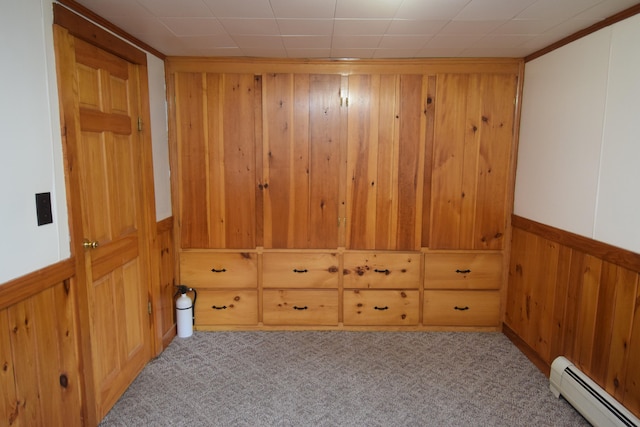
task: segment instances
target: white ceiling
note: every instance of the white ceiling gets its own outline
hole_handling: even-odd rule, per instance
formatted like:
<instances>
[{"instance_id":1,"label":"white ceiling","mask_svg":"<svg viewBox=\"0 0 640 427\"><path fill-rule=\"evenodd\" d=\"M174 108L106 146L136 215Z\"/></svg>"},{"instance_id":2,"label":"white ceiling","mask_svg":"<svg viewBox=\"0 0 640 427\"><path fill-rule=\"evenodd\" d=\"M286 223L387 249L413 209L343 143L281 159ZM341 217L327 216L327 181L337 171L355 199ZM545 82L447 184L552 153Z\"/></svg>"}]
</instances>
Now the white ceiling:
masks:
<instances>
[{"instance_id":1,"label":"white ceiling","mask_svg":"<svg viewBox=\"0 0 640 427\"><path fill-rule=\"evenodd\" d=\"M523 57L636 4L639 0L76 0L81 4L157 50L169 56L236 56L294 58L401 58L426 57Z\"/></svg>"}]
</instances>

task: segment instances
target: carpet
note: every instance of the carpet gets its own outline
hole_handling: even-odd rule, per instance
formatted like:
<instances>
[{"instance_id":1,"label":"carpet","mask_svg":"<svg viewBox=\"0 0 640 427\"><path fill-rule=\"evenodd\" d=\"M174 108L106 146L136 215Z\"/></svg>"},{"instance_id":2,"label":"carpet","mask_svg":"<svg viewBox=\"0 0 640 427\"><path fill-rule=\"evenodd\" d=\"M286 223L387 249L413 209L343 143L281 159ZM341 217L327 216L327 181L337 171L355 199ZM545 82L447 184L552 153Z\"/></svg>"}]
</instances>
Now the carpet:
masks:
<instances>
[{"instance_id":1,"label":"carpet","mask_svg":"<svg viewBox=\"0 0 640 427\"><path fill-rule=\"evenodd\" d=\"M564 400L555 398L549 389L548 379L501 333L444 332L358 332L336 331L235 332L196 332L188 339L176 338L160 356L149 363L103 420L100 426L354 426L573 426L590 425Z\"/></svg>"}]
</instances>

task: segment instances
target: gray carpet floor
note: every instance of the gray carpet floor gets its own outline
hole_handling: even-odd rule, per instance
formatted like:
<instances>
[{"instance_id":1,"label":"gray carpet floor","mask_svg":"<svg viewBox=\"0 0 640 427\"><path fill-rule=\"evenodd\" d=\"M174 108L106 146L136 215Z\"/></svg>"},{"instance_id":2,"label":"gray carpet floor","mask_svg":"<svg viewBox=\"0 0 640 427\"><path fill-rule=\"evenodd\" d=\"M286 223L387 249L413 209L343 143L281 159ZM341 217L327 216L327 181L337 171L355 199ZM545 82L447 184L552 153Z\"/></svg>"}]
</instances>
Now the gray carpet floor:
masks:
<instances>
[{"instance_id":1,"label":"gray carpet floor","mask_svg":"<svg viewBox=\"0 0 640 427\"><path fill-rule=\"evenodd\" d=\"M501 333L400 332L291 331L285 332L198 332L186 339L176 338L160 356L150 362L104 419L100 426L368 426L573 426L590 425L564 400L555 398L549 389L548 379Z\"/></svg>"}]
</instances>

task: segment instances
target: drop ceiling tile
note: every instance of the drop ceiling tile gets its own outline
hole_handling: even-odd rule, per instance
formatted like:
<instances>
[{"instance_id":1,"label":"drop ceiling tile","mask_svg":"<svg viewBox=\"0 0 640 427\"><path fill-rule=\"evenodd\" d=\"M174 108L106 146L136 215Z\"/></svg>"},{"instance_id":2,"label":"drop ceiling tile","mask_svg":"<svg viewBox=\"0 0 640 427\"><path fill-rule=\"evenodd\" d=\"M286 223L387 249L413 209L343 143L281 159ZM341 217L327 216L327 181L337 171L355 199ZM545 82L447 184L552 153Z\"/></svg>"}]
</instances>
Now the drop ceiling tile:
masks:
<instances>
[{"instance_id":1,"label":"drop ceiling tile","mask_svg":"<svg viewBox=\"0 0 640 427\"><path fill-rule=\"evenodd\" d=\"M411 58L419 57L418 56L419 49L376 49L373 58L378 59L388 59Z\"/></svg>"},{"instance_id":2,"label":"drop ceiling tile","mask_svg":"<svg viewBox=\"0 0 640 427\"><path fill-rule=\"evenodd\" d=\"M335 15L335 18L377 19L391 19L395 16L397 8L403 0L337 0Z\"/></svg>"},{"instance_id":3,"label":"drop ceiling tile","mask_svg":"<svg viewBox=\"0 0 640 427\"><path fill-rule=\"evenodd\" d=\"M565 0L561 1L555 0L539 0L517 15L517 19L528 19L532 20L539 19L567 19L579 14L601 2L603 0Z\"/></svg>"},{"instance_id":4,"label":"drop ceiling tile","mask_svg":"<svg viewBox=\"0 0 640 427\"><path fill-rule=\"evenodd\" d=\"M213 48L193 49L189 55L192 56L218 57L241 57L245 55L241 49L237 48L219 48L211 47Z\"/></svg>"},{"instance_id":5,"label":"drop ceiling tile","mask_svg":"<svg viewBox=\"0 0 640 427\"><path fill-rule=\"evenodd\" d=\"M221 18L274 18L274 16L270 4L268 0L201 0L206 4L216 17ZM178 1L174 0L167 0L180 4L182 0ZM157 1L155 0L146 0L149 1Z\"/></svg>"},{"instance_id":6,"label":"drop ceiling tile","mask_svg":"<svg viewBox=\"0 0 640 427\"><path fill-rule=\"evenodd\" d=\"M451 57L457 57L464 51L465 47L448 47L444 48L438 47L426 47L417 52L420 57L434 58Z\"/></svg>"},{"instance_id":7,"label":"drop ceiling tile","mask_svg":"<svg viewBox=\"0 0 640 427\"><path fill-rule=\"evenodd\" d=\"M512 0L508 1L500 0L472 0L455 16L454 20L469 21L498 20L507 20L513 18L537 0Z\"/></svg>"},{"instance_id":8,"label":"drop ceiling tile","mask_svg":"<svg viewBox=\"0 0 640 427\"><path fill-rule=\"evenodd\" d=\"M274 50L285 49L280 36L247 35L237 35L232 37L233 39L240 48L244 50L245 48L258 49L276 49Z\"/></svg>"},{"instance_id":9,"label":"drop ceiling tile","mask_svg":"<svg viewBox=\"0 0 640 427\"><path fill-rule=\"evenodd\" d=\"M222 25L228 33L232 35L239 34L264 35L278 35L280 34L277 22L273 19L251 19L229 18L221 18L220 21Z\"/></svg>"},{"instance_id":10,"label":"drop ceiling tile","mask_svg":"<svg viewBox=\"0 0 640 427\"><path fill-rule=\"evenodd\" d=\"M575 16L576 19L592 19L603 20L634 5L638 4L638 0L620 0L616 1L604 1L594 6Z\"/></svg>"},{"instance_id":11,"label":"drop ceiling tile","mask_svg":"<svg viewBox=\"0 0 640 427\"><path fill-rule=\"evenodd\" d=\"M339 48L331 48L331 58L340 58L347 59L351 58L356 59L371 59L375 53L375 49L361 49Z\"/></svg>"},{"instance_id":12,"label":"drop ceiling tile","mask_svg":"<svg viewBox=\"0 0 640 427\"><path fill-rule=\"evenodd\" d=\"M382 36L334 36L332 39L332 48L338 46L345 49L373 49L377 48L381 40Z\"/></svg>"},{"instance_id":13,"label":"drop ceiling tile","mask_svg":"<svg viewBox=\"0 0 640 427\"><path fill-rule=\"evenodd\" d=\"M520 58L527 55L528 51L523 48L474 48L470 49L463 50L459 55L461 57L485 57Z\"/></svg>"},{"instance_id":14,"label":"drop ceiling tile","mask_svg":"<svg viewBox=\"0 0 640 427\"><path fill-rule=\"evenodd\" d=\"M492 31L491 34L541 34L558 25L561 22L557 20L527 20L515 19L506 22L502 25Z\"/></svg>"},{"instance_id":15,"label":"drop ceiling tile","mask_svg":"<svg viewBox=\"0 0 640 427\"><path fill-rule=\"evenodd\" d=\"M438 34L429 40L425 46L425 48L434 48L441 49L445 48L458 49L464 49L469 47L473 47L477 43L479 38L474 35L442 35Z\"/></svg>"},{"instance_id":16,"label":"drop ceiling tile","mask_svg":"<svg viewBox=\"0 0 640 427\"><path fill-rule=\"evenodd\" d=\"M288 52L291 49L302 49L306 48L313 49L330 49L332 39L328 36L283 36L282 39L284 45Z\"/></svg>"},{"instance_id":17,"label":"drop ceiling tile","mask_svg":"<svg viewBox=\"0 0 640 427\"><path fill-rule=\"evenodd\" d=\"M238 47L236 43L229 35L225 34L219 34L221 35L200 36L196 36L180 37L180 40L187 46L197 49L220 48L236 48Z\"/></svg>"},{"instance_id":18,"label":"drop ceiling tile","mask_svg":"<svg viewBox=\"0 0 640 427\"><path fill-rule=\"evenodd\" d=\"M211 35L225 33L225 29L216 18L160 18L159 20L176 35L180 36Z\"/></svg>"},{"instance_id":19,"label":"drop ceiling tile","mask_svg":"<svg viewBox=\"0 0 640 427\"><path fill-rule=\"evenodd\" d=\"M532 40L535 36L531 35L488 35L478 40L473 49L487 49L491 48L498 49L505 49L518 47L528 41Z\"/></svg>"},{"instance_id":20,"label":"drop ceiling tile","mask_svg":"<svg viewBox=\"0 0 640 427\"><path fill-rule=\"evenodd\" d=\"M336 4L336 0L309 1L293 0L270 0L271 6L274 14L276 18L293 18L298 19L302 18L323 19L332 19L334 16Z\"/></svg>"},{"instance_id":21,"label":"drop ceiling tile","mask_svg":"<svg viewBox=\"0 0 640 427\"><path fill-rule=\"evenodd\" d=\"M385 33L389 35L402 35L417 34L430 35L435 34L441 30L450 21L430 21L420 20L398 19L393 19Z\"/></svg>"},{"instance_id":22,"label":"drop ceiling tile","mask_svg":"<svg viewBox=\"0 0 640 427\"><path fill-rule=\"evenodd\" d=\"M277 22L281 35L325 35L330 36L333 32L334 23L333 20L324 19L278 19Z\"/></svg>"},{"instance_id":23,"label":"drop ceiling tile","mask_svg":"<svg viewBox=\"0 0 640 427\"><path fill-rule=\"evenodd\" d=\"M471 34L480 35L487 34L502 25L506 21L450 21L438 34L451 35L460 35Z\"/></svg>"},{"instance_id":24,"label":"drop ceiling tile","mask_svg":"<svg viewBox=\"0 0 640 427\"><path fill-rule=\"evenodd\" d=\"M213 16L211 10L200 0L182 0L178 1L172 0L137 0L139 4L151 11L154 16L161 17L186 17L190 16L195 17L209 17Z\"/></svg>"},{"instance_id":25,"label":"drop ceiling tile","mask_svg":"<svg viewBox=\"0 0 640 427\"><path fill-rule=\"evenodd\" d=\"M79 2L86 7L97 14L103 17L124 16L149 17L154 16L149 10L137 2L130 0L94 0L92 1L87 0Z\"/></svg>"},{"instance_id":26,"label":"drop ceiling tile","mask_svg":"<svg viewBox=\"0 0 640 427\"><path fill-rule=\"evenodd\" d=\"M248 49L242 49L244 56L252 57L271 58L284 58L287 56L285 48L279 49L276 48L270 49L246 48Z\"/></svg>"},{"instance_id":27,"label":"drop ceiling tile","mask_svg":"<svg viewBox=\"0 0 640 427\"><path fill-rule=\"evenodd\" d=\"M329 58L331 55L331 49L308 49L287 49L288 57L295 58Z\"/></svg>"},{"instance_id":28,"label":"drop ceiling tile","mask_svg":"<svg viewBox=\"0 0 640 427\"><path fill-rule=\"evenodd\" d=\"M470 0L404 0L398 9L395 18L400 19L431 20L450 20L458 14Z\"/></svg>"},{"instance_id":29,"label":"drop ceiling tile","mask_svg":"<svg viewBox=\"0 0 640 427\"><path fill-rule=\"evenodd\" d=\"M110 19L110 22L122 28L132 28L128 32L136 37L142 34L156 34L166 36L166 38L174 38L175 34L170 31L168 27L157 18L154 17L138 19L132 16L118 16Z\"/></svg>"},{"instance_id":30,"label":"drop ceiling tile","mask_svg":"<svg viewBox=\"0 0 640 427\"><path fill-rule=\"evenodd\" d=\"M427 42L431 37L429 36L383 36L379 44L379 49L418 50L425 46Z\"/></svg>"},{"instance_id":31,"label":"drop ceiling tile","mask_svg":"<svg viewBox=\"0 0 640 427\"><path fill-rule=\"evenodd\" d=\"M334 21L333 35L380 35L384 33L391 23L391 20L358 20L338 19Z\"/></svg>"}]
</instances>

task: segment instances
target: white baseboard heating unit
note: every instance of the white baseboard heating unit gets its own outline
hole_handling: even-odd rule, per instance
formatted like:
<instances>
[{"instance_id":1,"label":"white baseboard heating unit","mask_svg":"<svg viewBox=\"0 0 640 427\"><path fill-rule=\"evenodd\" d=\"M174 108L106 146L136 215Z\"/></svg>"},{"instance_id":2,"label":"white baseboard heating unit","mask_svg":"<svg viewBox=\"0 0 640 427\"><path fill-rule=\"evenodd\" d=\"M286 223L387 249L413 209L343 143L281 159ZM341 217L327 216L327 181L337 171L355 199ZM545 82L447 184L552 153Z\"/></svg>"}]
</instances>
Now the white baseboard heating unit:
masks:
<instances>
[{"instance_id":1,"label":"white baseboard heating unit","mask_svg":"<svg viewBox=\"0 0 640 427\"><path fill-rule=\"evenodd\" d=\"M617 401L564 357L560 356L555 359L551 365L550 382L550 389L557 398L561 395L593 425L597 427L610 426L621 426L640 427L640 420Z\"/></svg>"}]
</instances>

